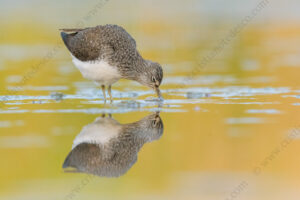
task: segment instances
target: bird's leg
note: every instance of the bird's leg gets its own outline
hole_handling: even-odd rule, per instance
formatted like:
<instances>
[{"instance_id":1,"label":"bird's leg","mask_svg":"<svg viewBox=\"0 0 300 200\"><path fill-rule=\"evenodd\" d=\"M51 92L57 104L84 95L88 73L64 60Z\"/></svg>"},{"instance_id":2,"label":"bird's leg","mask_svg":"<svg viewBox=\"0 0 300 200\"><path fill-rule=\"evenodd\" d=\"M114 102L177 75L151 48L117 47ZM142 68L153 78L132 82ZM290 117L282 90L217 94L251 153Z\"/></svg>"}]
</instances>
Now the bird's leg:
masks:
<instances>
[{"instance_id":1,"label":"bird's leg","mask_svg":"<svg viewBox=\"0 0 300 200\"><path fill-rule=\"evenodd\" d=\"M114 102L113 101L113 100L111 92L111 85L109 85L108 88L108 93L110 97L110 103Z\"/></svg>"},{"instance_id":2,"label":"bird's leg","mask_svg":"<svg viewBox=\"0 0 300 200\"><path fill-rule=\"evenodd\" d=\"M104 99L104 103L106 103L106 98L105 85L101 85L102 90Z\"/></svg>"}]
</instances>

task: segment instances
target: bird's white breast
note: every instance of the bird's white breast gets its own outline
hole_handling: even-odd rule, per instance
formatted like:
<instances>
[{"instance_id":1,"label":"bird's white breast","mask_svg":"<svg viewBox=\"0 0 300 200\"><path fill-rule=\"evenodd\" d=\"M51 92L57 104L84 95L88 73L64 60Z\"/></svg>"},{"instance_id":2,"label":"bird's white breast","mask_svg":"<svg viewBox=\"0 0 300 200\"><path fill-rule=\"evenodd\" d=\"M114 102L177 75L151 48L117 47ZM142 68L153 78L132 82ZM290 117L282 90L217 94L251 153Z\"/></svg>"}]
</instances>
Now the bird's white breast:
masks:
<instances>
[{"instance_id":1,"label":"bird's white breast","mask_svg":"<svg viewBox=\"0 0 300 200\"><path fill-rule=\"evenodd\" d=\"M121 76L116 67L114 66L109 65L106 61L102 60L94 61L81 61L72 55L71 54L74 65L80 70L80 71L84 78L94 81L99 84L102 85L110 85L118 81L121 77Z\"/></svg>"}]
</instances>

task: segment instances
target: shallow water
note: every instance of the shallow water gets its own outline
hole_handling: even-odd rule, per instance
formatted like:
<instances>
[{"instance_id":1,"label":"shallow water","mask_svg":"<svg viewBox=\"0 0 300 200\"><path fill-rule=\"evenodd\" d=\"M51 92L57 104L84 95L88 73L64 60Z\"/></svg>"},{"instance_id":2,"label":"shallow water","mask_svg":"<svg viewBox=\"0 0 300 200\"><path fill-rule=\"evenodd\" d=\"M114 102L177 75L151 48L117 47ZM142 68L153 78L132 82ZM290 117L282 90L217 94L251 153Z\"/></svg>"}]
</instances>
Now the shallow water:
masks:
<instances>
[{"instance_id":1,"label":"shallow water","mask_svg":"<svg viewBox=\"0 0 300 200\"><path fill-rule=\"evenodd\" d=\"M179 13L157 13L163 20L151 19L153 13L145 13L145 21L141 22L136 19L127 24L117 17L109 21L109 11L116 13L122 11L113 9L117 5L113 4L102 14L104 18L100 23L120 23L135 37L142 56L161 62L164 69L164 78L161 90L165 101L157 101L154 92L134 82L122 80L113 86L114 103L103 104L102 91L91 82L83 79L72 63L66 49L62 46L56 26L62 26L62 22L53 16L46 29L35 27L46 26L41 22L31 23L9 19L6 23L0 23L5 31L0 40L0 102L0 153L3 160L0 170L0 199L189 199L297 199L299 195L300 178L299 169L300 135L299 122L300 100L299 75L300 71L299 42L300 25L284 23L279 25L275 23L266 24L254 21L240 33L215 57L205 65L200 65L202 58L208 55L235 23L226 21L216 22L212 20L205 23L197 18L187 23L183 19L190 19L189 10L183 10L181 14L186 14L176 23L168 18ZM93 165L79 160L89 159L96 162L88 147L74 155L81 165L80 172L74 174L75 169L63 170L63 164L68 154L74 150L74 139L82 132L87 132L93 136L87 140L99 140L103 143L115 134L117 128L137 121L132 142L116 139L120 150L107 144L103 151L107 148L110 160L126 158L115 156L129 146L126 151L131 153L126 166L118 178L107 178L108 172L94 171L95 177L88 174L95 169L106 169L101 162ZM152 114L159 114L163 125L163 132L157 136L147 133L151 128L137 128L143 122L150 126L154 123L152 119L145 122L140 120ZM108 121L95 125L95 120L101 120L104 114ZM85 24L94 25L100 15ZM17 33L20 26L25 26L23 34ZM110 125L114 120L122 125ZM97 130L101 130L102 136L97 136ZM150 5L139 4L140 8ZM133 16L142 14L134 12Z\"/></svg>"}]
</instances>

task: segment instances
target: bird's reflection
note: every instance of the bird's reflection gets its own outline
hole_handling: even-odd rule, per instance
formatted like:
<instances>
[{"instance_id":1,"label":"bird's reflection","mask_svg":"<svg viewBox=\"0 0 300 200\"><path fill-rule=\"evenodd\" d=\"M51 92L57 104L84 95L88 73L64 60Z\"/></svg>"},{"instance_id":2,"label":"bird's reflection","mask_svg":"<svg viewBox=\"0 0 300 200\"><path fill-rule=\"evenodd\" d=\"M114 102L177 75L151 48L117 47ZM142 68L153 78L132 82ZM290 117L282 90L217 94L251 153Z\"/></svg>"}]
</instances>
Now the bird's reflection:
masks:
<instances>
[{"instance_id":1,"label":"bird's reflection","mask_svg":"<svg viewBox=\"0 0 300 200\"><path fill-rule=\"evenodd\" d=\"M117 177L126 173L133 165L136 161L138 152L145 143L157 140L162 136L163 130L163 123L158 112L145 117L137 122L126 124L121 124L109 116L109 117L102 116L95 119L95 121L85 126L82 130L76 137L73 142L72 150L68 155L64 162L63 167L67 172L75 172L86 173L100 176L111 177Z\"/></svg>"}]
</instances>

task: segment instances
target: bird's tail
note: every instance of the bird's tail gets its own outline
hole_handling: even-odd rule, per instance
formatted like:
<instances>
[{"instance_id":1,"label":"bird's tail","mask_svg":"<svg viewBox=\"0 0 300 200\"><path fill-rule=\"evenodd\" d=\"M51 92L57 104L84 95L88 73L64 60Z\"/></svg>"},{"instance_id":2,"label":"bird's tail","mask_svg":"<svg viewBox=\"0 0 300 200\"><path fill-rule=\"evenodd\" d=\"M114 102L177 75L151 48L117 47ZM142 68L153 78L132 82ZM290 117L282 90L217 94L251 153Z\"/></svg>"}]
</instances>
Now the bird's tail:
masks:
<instances>
[{"instance_id":1,"label":"bird's tail","mask_svg":"<svg viewBox=\"0 0 300 200\"><path fill-rule=\"evenodd\" d=\"M59 29L60 31L67 32L78 32L83 30L85 29L73 28L68 29L62 28L64 29Z\"/></svg>"}]
</instances>

